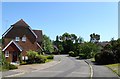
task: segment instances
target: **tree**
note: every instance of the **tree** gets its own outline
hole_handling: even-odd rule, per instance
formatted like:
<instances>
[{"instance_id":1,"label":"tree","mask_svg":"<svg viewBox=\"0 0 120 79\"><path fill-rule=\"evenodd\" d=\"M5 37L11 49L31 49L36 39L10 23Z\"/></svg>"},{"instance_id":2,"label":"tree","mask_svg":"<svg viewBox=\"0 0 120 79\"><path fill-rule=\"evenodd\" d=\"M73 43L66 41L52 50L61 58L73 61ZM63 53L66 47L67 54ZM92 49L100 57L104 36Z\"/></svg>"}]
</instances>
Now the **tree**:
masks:
<instances>
[{"instance_id":1,"label":"tree","mask_svg":"<svg viewBox=\"0 0 120 79\"><path fill-rule=\"evenodd\" d=\"M85 40L81 37L78 38L78 43L83 43L84 41Z\"/></svg>"},{"instance_id":2,"label":"tree","mask_svg":"<svg viewBox=\"0 0 120 79\"><path fill-rule=\"evenodd\" d=\"M56 39L54 42L53 40L53 44L59 49L54 52L58 54L64 51L62 44L61 40L60 42L59 40L60 38L57 34Z\"/></svg>"},{"instance_id":3,"label":"tree","mask_svg":"<svg viewBox=\"0 0 120 79\"><path fill-rule=\"evenodd\" d=\"M111 49L113 51L116 61L116 62L120 62L120 38L116 40L112 39L111 42L111 46L112 44Z\"/></svg>"},{"instance_id":4,"label":"tree","mask_svg":"<svg viewBox=\"0 0 120 79\"><path fill-rule=\"evenodd\" d=\"M96 43L97 41L98 43L100 39L100 35L93 33L94 34L90 34L90 42Z\"/></svg>"},{"instance_id":5,"label":"tree","mask_svg":"<svg viewBox=\"0 0 120 79\"><path fill-rule=\"evenodd\" d=\"M43 47L45 52L50 52L51 54L54 50L52 42L48 36L44 35L43 36Z\"/></svg>"},{"instance_id":6,"label":"tree","mask_svg":"<svg viewBox=\"0 0 120 79\"><path fill-rule=\"evenodd\" d=\"M71 40L74 42L77 42L77 36L74 34L69 35L71 36Z\"/></svg>"},{"instance_id":7,"label":"tree","mask_svg":"<svg viewBox=\"0 0 120 79\"><path fill-rule=\"evenodd\" d=\"M99 46L98 46L95 44L90 42L86 42L80 46L80 55L84 56L81 58L89 58L94 57L94 56L99 50Z\"/></svg>"},{"instance_id":8,"label":"tree","mask_svg":"<svg viewBox=\"0 0 120 79\"><path fill-rule=\"evenodd\" d=\"M2 44L2 39L0 39L0 44Z\"/></svg>"}]
</instances>

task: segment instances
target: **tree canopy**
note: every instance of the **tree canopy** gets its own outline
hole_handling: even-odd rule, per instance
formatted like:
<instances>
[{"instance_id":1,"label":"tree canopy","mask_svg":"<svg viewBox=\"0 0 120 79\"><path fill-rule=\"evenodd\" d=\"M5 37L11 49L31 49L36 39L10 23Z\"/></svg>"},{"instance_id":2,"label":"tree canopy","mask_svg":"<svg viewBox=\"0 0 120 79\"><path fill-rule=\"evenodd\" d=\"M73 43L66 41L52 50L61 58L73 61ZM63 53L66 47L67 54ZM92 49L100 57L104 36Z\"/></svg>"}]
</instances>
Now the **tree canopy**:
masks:
<instances>
[{"instance_id":1,"label":"tree canopy","mask_svg":"<svg viewBox=\"0 0 120 79\"><path fill-rule=\"evenodd\" d=\"M52 42L48 36L44 35L43 36L43 47L45 52L50 52L51 54L54 50Z\"/></svg>"}]
</instances>

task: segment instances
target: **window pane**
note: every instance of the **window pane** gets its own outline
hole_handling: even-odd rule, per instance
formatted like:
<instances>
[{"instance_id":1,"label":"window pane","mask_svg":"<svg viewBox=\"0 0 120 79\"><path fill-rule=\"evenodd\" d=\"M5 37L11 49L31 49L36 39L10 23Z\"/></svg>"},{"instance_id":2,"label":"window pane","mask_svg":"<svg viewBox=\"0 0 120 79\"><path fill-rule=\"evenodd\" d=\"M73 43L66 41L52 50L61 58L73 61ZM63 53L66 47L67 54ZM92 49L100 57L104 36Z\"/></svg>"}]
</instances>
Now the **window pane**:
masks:
<instances>
[{"instance_id":1,"label":"window pane","mask_svg":"<svg viewBox=\"0 0 120 79\"><path fill-rule=\"evenodd\" d=\"M21 38L17 37L16 36L15 41L19 41L20 39Z\"/></svg>"},{"instance_id":2,"label":"window pane","mask_svg":"<svg viewBox=\"0 0 120 79\"><path fill-rule=\"evenodd\" d=\"M9 51L5 51L5 57L9 57Z\"/></svg>"},{"instance_id":3,"label":"window pane","mask_svg":"<svg viewBox=\"0 0 120 79\"><path fill-rule=\"evenodd\" d=\"M24 37L26 36L22 37L22 41L26 41L26 37Z\"/></svg>"}]
</instances>

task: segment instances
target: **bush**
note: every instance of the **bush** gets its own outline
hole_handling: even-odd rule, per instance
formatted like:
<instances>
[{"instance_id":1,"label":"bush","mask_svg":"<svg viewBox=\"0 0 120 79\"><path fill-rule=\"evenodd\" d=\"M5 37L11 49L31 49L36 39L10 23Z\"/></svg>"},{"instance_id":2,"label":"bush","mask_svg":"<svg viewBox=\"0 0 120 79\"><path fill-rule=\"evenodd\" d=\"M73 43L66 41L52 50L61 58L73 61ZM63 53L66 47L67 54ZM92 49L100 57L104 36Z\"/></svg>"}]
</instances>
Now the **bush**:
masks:
<instances>
[{"instance_id":1,"label":"bush","mask_svg":"<svg viewBox=\"0 0 120 79\"><path fill-rule=\"evenodd\" d=\"M85 59L94 57L94 56L99 50L99 46L96 45L96 44L88 42L85 43L81 45L79 55L83 54L81 55L83 56L81 57Z\"/></svg>"},{"instance_id":2,"label":"bush","mask_svg":"<svg viewBox=\"0 0 120 79\"><path fill-rule=\"evenodd\" d=\"M101 61L101 53L97 53L95 56L95 61L96 63L100 63Z\"/></svg>"},{"instance_id":3,"label":"bush","mask_svg":"<svg viewBox=\"0 0 120 79\"><path fill-rule=\"evenodd\" d=\"M53 59L55 57L53 55L49 55L48 54L47 59Z\"/></svg>"},{"instance_id":4,"label":"bush","mask_svg":"<svg viewBox=\"0 0 120 79\"><path fill-rule=\"evenodd\" d=\"M95 56L95 62L98 64L111 64L115 62L114 53L113 55L112 51L105 50L100 53L97 53Z\"/></svg>"},{"instance_id":5,"label":"bush","mask_svg":"<svg viewBox=\"0 0 120 79\"><path fill-rule=\"evenodd\" d=\"M9 64L6 60L3 64L2 62L2 69L7 69L8 71L9 67Z\"/></svg>"},{"instance_id":6,"label":"bush","mask_svg":"<svg viewBox=\"0 0 120 79\"><path fill-rule=\"evenodd\" d=\"M79 54L79 58L82 59L86 59L87 58L85 54Z\"/></svg>"},{"instance_id":7,"label":"bush","mask_svg":"<svg viewBox=\"0 0 120 79\"><path fill-rule=\"evenodd\" d=\"M77 55L75 52L71 51L69 52L69 56L76 57Z\"/></svg>"},{"instance_id":8,"label":"bush","mask_svg":"<svg viewBox=\"0 0 120 79\"><path fill-rule=\"evenodd\" d=\"M45 63L45 62L47 59L47 57L42 55L37 55L35 59L35 62L38 63Z\"/></svg>"},{"instance_id":9,"label":"bush","mask_svg":"<svg viewBox=\"0 0 120 79\"><path fill-rule=\"evenodd\" d=\"M28 63L23 61L19 64L22 65L26 65Z\"/></svg>"},{"instance_id":10,"label":"bush","mask_svg":"<svg viewBox=\"0 0 120 79\"><path fill-rule=\"evenodd\" d=\"M27 63L35 63L35 59L38 54L37 52L30 50L26 52L28 53L27 54L28 58Z\"/></svg>"},{"instance_id":11,"label":"bush","mask_svg":"<svg viewBox=\"0 0 120 79\"><path fill-rule=\"evenodd\" d=\"M15 65L11 64L9 64L9 68L10 70L14 69L18 69L19 68Z\"/></svg>"}]
</instances>

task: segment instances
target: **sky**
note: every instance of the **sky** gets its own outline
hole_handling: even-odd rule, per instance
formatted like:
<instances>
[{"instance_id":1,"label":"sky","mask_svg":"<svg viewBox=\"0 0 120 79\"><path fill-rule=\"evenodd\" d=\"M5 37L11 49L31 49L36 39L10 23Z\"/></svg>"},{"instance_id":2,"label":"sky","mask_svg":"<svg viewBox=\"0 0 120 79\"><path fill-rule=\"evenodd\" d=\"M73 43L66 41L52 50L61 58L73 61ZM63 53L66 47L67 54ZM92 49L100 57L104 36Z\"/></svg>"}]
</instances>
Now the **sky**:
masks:
<instances>
[{"instance_id":1,"label":"sky","mask_svg":"<svg viewBox=\"0 0 120 79\"><path fill-rule=\"evenodd\" d=\"M89 41L90 39L90 34L95 33L100 35L101 37L100 41L107 41L111 40L111 38L117 39L118 37L118 3L116 2L3 2L2 5L2 34L0 31L0 36L13 24L19 20L22 19L33 29L43 30L43 34L45 34L51 38L54 41L57 35L59 36L66 32L72 34L76 34L79 38L79 36L83 37L85 41Z\"/></svg>"}]
</instances>

